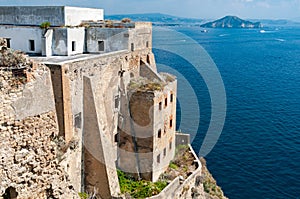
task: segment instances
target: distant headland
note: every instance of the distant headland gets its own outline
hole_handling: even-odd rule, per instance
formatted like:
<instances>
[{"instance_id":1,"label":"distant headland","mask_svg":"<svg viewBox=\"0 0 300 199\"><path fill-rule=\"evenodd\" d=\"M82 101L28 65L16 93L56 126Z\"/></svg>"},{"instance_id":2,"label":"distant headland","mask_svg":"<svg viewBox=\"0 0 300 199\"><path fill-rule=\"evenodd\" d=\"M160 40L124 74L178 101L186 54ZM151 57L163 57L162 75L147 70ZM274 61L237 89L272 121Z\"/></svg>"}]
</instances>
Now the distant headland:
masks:
<instances>
[{"instance_id":1,"label":"distant headland","mask_svg":"<svg viewBox=\"0 0 300 199\"><path fill-rule=\"evenodd\" d=\"M226 16L222 18L214 21L213 22L209 22L201 25L201 27L208 28L261 28L262 26L263 25L259 22L252 22L244 20L236 16Z\"/></svg>"}]
</instances>

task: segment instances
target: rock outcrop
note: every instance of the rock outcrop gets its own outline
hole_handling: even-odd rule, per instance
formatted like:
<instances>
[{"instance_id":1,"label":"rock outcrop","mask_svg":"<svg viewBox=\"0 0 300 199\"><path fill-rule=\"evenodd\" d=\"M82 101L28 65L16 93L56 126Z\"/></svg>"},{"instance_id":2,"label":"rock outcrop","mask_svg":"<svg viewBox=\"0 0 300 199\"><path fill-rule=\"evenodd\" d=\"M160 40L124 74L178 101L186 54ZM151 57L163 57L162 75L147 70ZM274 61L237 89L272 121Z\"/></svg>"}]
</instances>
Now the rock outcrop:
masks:
<instances>
[{"instance_id":1,"label":"rock outcrop","mask_svg":"<svg viewBox=\"0 0 300 199\"><path fill-rule=\"evenodd\" d=\"M252 22L241 19L239 17L233 16L227 16L220 19L216 20L212 22L206 23L201 25L201 27L208 28L258 28L262 27L262 24L259 22L254 23Z\"/></svg>"}]
</instances>

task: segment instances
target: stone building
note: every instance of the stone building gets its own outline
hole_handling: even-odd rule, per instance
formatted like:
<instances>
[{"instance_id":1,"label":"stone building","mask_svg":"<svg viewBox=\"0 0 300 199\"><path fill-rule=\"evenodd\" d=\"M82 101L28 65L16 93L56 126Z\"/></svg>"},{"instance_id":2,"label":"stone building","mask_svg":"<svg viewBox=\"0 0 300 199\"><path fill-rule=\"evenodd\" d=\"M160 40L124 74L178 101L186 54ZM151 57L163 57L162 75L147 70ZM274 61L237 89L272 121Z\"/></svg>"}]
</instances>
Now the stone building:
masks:
<instances>
[{"instance_id":1,"label":"stone building","mask_svg":"<svg viewBox=\"0 0 300 199\"><path fill-rule=\"evenodd\" d=\"M59 166L66 172L73 191L77 192L86 191L91 192L96 191L101 198L117 197L120 193L116 168L120 168L126 172L135 174L139 178L156 181L161 173L166 170L175 153L176 99L176 91L177 83L176 78L168 74L161 74L157 72L154 56L152 52L152 28L151 23L126 21L116 22L103 20L103 9L93 9L55 6L47 7L23 7L0 7L0 37L5 38L8 47L27 52L35 62L42 63L49 68L52 79L46 82L53 87L47 89L51 94L45 94L45 102L50 108L46 111L54 111L57 137L63 138L65 145L69 147L61 156ZM20 198L29 198L26 194L22 195L18 186L8 187L9 183L2 179L0 195L6 191L17 190ZM39 112L30 112L31 117L44 112L43 105L32 104L32 108L40 105ZM41 100L37 94L27 99L30 101ZM41 23L49 21L51 27L41 28ZM43 93L46 88L35 85L34 88ZM26 114L26 110L20 109L20 114ZM1 118L1 126L7 123ZM23 190L32 190L23 185ZM9 182L14 185L19 182ZM16 116L15 120L22 119ZM3 118L7 118L4 112Z\"/></svg>"}]
</instances>

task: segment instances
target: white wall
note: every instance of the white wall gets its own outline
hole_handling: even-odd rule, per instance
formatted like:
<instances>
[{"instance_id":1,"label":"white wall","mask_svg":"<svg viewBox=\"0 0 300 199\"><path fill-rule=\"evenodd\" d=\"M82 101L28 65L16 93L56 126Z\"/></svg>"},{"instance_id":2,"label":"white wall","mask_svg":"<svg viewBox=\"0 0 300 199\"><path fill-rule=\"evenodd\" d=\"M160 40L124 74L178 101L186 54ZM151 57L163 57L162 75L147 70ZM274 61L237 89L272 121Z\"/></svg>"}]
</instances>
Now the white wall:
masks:
<instances>
[{"instance_id":1,"label":"white wall","mask_svg":"<svg viewBox=\"0 0 300 199\"><path fill-rule=\"evenodd\" d=\"M65 25L71 25L73 26L80 25L83 20L93 20L91 21L103 20L104 18L104 13L103 9L84 8L74 7L65 7Z\"/></svg>"},{"instance_id":2,"label":"white wall","mask_svg":"<svg viewBox=\"0 0 300 199\"><path fill-rule=\"evenodd\" d=\"M39 26L42 22L48 21L54 26L76 26L80 24L82 20L103 20L104 13L103 9L85 8L78 7L58 6L0 6L0 24L15 25L35 25Z\"/></svg>"},{"instance_id":3,"label":"white wall","mask_svg":"<svg viewBox=\"0 0 300 199\"><path fill-rule=\"evenodd\" d=\"M6 38L10 38L10 46L12 49L24 51L24 52L29 53L41 54L42 52L42 29L38 27L26 27L6 26L0 26L0 37ZM34 51L30 51L30 47L29 40L34 40L35 45L35 49Z\"/></svg>"},{"instance_id":4,"label":"white wall","mask_svg":"<svg viewBox=\"0 0 300 199\"><path fill-rule=\"evenodd\" d=\"M84 43L85 35L85 31L83 27L79 27L81 28L68 28L67 31L67 35L68 55L71 55L82 54L84 50ZM72 42L75 41L75 51L72 50Z\"/></svg>"}]
</instances>

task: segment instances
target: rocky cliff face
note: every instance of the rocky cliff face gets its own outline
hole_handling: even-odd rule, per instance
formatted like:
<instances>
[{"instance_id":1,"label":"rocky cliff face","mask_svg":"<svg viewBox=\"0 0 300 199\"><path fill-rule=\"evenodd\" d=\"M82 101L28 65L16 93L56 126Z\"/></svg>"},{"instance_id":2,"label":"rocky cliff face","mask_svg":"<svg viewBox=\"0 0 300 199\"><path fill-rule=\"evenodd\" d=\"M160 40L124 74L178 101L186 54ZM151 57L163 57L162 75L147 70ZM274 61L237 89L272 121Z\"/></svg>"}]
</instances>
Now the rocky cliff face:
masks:
<instances>
[{"instance_id":1,"label":"rocky cliff face","mask_svg":"<svg viewBox=\"0 0 300 199\"><path fill-rule=\"evenodd\" d=\"M67 150L68 146L62 140L58 138L58 130L49 69L45 66L35 64L22 53L13 51L7 48L4 41L0 40L0 77L0 198L20 198L24 199L31 198L76 198L78 197L69 181L68 177L60 163L63 158L63 150Z\"/></svg>"},{"instance_id":2,"label":"rocky cliff face","mask_svg":"<svg viewBox=\"0 0 300 199\"><path fill-rule=\"evenodd\" d=\"M225 17L224 17L215 21L207 23L201 25L201 27L208 28L258 28L262 27L261 23L259 22L254 23L249 21L243 20L235 16L227 16Z\"/></svg>"}]
</instances>

